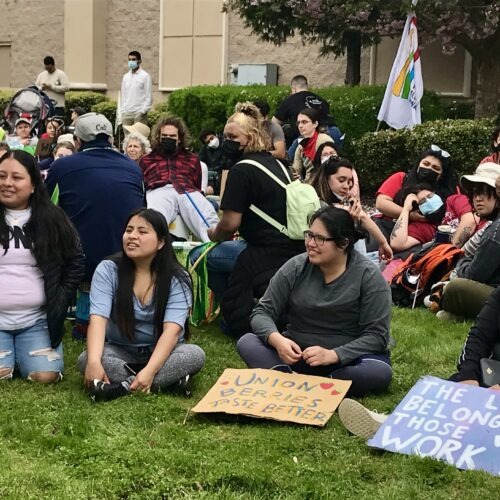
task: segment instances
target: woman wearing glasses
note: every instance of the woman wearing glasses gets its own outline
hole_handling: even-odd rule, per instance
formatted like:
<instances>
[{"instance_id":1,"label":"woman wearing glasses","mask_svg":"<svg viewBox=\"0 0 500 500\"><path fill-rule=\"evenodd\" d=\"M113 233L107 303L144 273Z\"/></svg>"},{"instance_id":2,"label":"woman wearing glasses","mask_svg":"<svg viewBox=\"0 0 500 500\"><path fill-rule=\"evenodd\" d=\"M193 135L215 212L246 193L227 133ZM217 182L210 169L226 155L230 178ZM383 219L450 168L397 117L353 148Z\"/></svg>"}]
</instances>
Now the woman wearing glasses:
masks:
<instances>
[{"instance_id":1,"label":"woman wearing glasses","mask_svg":"<svg viewBox=\"0 0 500 500\"><path fill-rule=\"evenodd\" d=\"M353 192L353 188L355 181L355 171L352 164L347 160L332 154L326 157L322 160L317 173L313 176L311 184L315 189L319 197L324 203L342 208L348 211L355 223L365 230L378 244L379 256L381 260L388 261L392 259L393 253L391 248L387 240L379 228L362 208L360 200ZM366 245L364 239L361 239L356 243L355 248L362 253L366 254ZM328 146L321 151L328 151Z\"/></svg>"},{"instance_id":2,"label":"woman wearing glasses","mask_svg":"<svg viewBox=\"0 0 500 500\"><path fill-rule=\"evenodd\" d=\"M408 173L398 172L386 179L377 192L376 201L376 207L381 215L375 218L377 224L387 239L389 239L396 222L403 212L406 198L410 194L414 195L424 187L438 195L442 202L446 204L446 199L450 196L457 193L457 176L450 164L450 154L437 146L433 145L422 153L418 162ZM412 205L413 209L409 212L409 224L408 231L410 236L418 243L424 243L431 240L435 235L437 227L433 220L429 220L423 212ZM376 243L372 243L369 247L369 251L376 250ZM396 250L402 250L397 245Z\"/></svg>"},{"instance_id":3,"label":"woman wearing glasses","mask_svg":"<svg viewBox=\"0 0 500 500\"><path fill-rule=\"evenodd\" d=\"M350 215L344 210L329 206L321 209L313 215L309 231L305 232L306 253L292 258L273 277L265 294L255 308L251 316L252 333L244 335L236 344L240 355L249 367L272 369L351 380L350 396L358 396L382 392L389 386L392 376L389 353L390 335L391 296L389 287L375 265L352 248L360 236ZM279 328L279 321L286 313L288 320L284 329Z\"/></svg>"}]
</instances>

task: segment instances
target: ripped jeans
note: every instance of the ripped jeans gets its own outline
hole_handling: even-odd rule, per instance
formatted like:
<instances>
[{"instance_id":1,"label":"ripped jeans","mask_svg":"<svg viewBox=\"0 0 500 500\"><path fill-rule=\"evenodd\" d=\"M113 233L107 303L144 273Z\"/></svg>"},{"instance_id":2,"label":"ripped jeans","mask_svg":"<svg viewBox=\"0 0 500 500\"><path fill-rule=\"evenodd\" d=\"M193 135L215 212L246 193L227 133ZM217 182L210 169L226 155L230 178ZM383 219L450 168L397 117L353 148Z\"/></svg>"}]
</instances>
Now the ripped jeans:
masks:
<instances>
[{"instance_id":1,"label":"ripped jeans","mask_svg":"<svg viewBox=\"0 0 500 500\"><path fill-rule=\"evenodd\" d=\"M63 362L63 352L62 343L56 348L52 350L46 319L39 321L30 327L14 330L0 330L0 369L5 368L11 368L11 374L4 378L12 378L12 374L16 364L20 374L24 378L29 378L30 373L39 372L59 372L61 375L64 367Z\"/></svg>"}]
</instances>

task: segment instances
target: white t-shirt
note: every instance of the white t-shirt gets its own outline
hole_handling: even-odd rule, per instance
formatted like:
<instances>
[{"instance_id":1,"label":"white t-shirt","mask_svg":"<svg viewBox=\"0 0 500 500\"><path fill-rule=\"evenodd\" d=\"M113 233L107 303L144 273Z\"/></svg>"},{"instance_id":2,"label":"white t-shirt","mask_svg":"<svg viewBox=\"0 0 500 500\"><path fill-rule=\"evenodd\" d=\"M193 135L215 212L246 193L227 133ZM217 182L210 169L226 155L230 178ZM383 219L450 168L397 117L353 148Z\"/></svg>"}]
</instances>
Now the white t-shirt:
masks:
<instances>
[{"instance_id":1,"label":"white t-shirt","mask_svg":"<svg viewBox=\"0 0 500 500\"><path fill-rule=\"evenodd\" d=\"M53 73L50 73L46 70L42 71L38 76L36 80L36 86L42 89L42 84L49 84L52 88L43 90L48 96L51 99L56 102L56 107L65 107L65 93L69 88L69 80L66 74L61 69L55 69Z\"/></svg>"},{"instance_id":2,"label":"white t-shirt","mask_svg":"<svg viewBox=\"0 0 500 500\"><path fill-rule=\"evenodd\" d=\"M43 276L30 249L30 242L22 228L28 221L31 214L31 207L24 210L5 210L5 219L10 230L11 234L7 250L0 246L0 330L12 330L29 327L46 317L45 305L46 299Z\"/></svg>"}]
</instances>

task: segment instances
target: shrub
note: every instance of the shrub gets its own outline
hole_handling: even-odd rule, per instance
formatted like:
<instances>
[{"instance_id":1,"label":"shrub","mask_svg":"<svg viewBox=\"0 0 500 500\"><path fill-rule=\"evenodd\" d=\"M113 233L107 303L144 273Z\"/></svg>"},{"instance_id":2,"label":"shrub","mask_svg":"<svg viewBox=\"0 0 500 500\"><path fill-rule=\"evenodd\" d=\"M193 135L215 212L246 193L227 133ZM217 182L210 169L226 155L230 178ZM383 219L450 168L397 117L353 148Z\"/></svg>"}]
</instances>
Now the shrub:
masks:
<instances>
[{"instance_id":1,"label":"shrub","mask_svg":"<svg viewBox=\"0 0 500 500\"><path fill-rule=\"evenodd\" d=\"M105 101L92 105L90 111L103 114L113 125L115 125L116 117L117 106L117 102L113 101Z\"/></svg>"},{"instance_id":2,"label":"shrub","mask_svg":"<svg viewBox=\"0 0 500 500\"><path fill-rule=\"evenodd\" d=\"M78 106L83 108L87 111L91 111L94 106L100 103L109 102L109 99L104 94L96 92L86 91L70 91L65 93L65 99L66 103L65 106L66 114L65 118L67 123L71 122L70 117L71 114L70 109Z\"/></svg>"},{"instance_id":3,"label":"shrub","mask_svg":"<svg viewBox=\"0 0 500 500\"><path fill-rule=\"evenodd\" d=\"M365 134L359 139L354 142L352 159L358 172L364 189L370 190L375 189L391 174L397 171L406 171L412 166L420 153L432 144L436 144L451 153L452 163L459 176L473 171L481 159L488 154L490 133L493 126L493 120L488 119L483 120L453 120L427 122L412 129L406 129L395 131L388 130Z\"/></svg>"},{"instance_id":4,"label":"shrub","mask_svg":"<svg viewBox=\"0 0 500 500\"><path fill-rule=\"evenodd\" d=\"M8 91L1 91L0 89L0 126L3 121L4 113L4 112L14 94L14 91L6 90Z\"/></svg>"},{"instance_id":5,"label":"shrub","mask_svg":"<svg viewBox=\"0 0 500 500\"><path fill-rule=\"evenodd\" d=\"M168 110L168 100L155 105L154 107L148 114L148 124L151 129L152 129L154 125L158 120L162 114L166 113Z\"/></svg>"},{"instance_id":6,"label":"shrub","mask_svg":"<svg viewBox=\"0 0 500 500\"><path fill-rule=\"evenodd\" d=\"M173 113L185 119L193 137L197 137L202 128L214 128L218 131L222 130L227 119L233 112L235 104L240 101L263 99L269 103L272 115L283 99L289 95L289 86L266 86L260 85L244 86L228 85L226 86L201 86L182 89L173 92L169 97L168 110ZM346 135L348 151L350 141L357 139L367 132L376 130L377 122L376 117L384 95L384 86L362 86L354 87L342 86L316 89L311 89L327 101L338 125ZM422 104L423 120L433 120L446 117L439 98L434 92L425 92Z\"/></svg>"}]
</instances>

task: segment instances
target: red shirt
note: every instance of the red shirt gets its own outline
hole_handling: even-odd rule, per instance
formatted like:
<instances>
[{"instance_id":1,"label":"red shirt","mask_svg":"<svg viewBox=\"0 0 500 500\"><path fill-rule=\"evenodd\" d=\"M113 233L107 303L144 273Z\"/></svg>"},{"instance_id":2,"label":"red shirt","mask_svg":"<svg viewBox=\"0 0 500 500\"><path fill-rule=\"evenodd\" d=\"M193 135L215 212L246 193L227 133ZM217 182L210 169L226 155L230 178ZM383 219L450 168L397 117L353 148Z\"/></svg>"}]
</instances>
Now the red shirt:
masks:
<instances>
[{"instance_id":1,"label":"red shirt","mask_svg":"<svg viewBox=\"0 0 500 500\"><path fill-rule=\"evenodd\" d=\"M393 200L396 195L402 187L404 179L406 175L404 172L397 172L386 179L380 187L375 196L382 194L389 196Z\"/></svg>"},{"instance_id":2,"label":"red shirt","mask_svg":"<svg viewBox=\"0 0 500 500\"><path fill-rule=\"evenodd\" d=\"M177 192L181 194L185 192L201 191L201 182L202 178L200 161L197 155L185 149L177 151L174 155L167 157L156 151L142 157L139 164L143 174L146 187L149 190L171 184Z\"/></svg>"}]
</instances>

